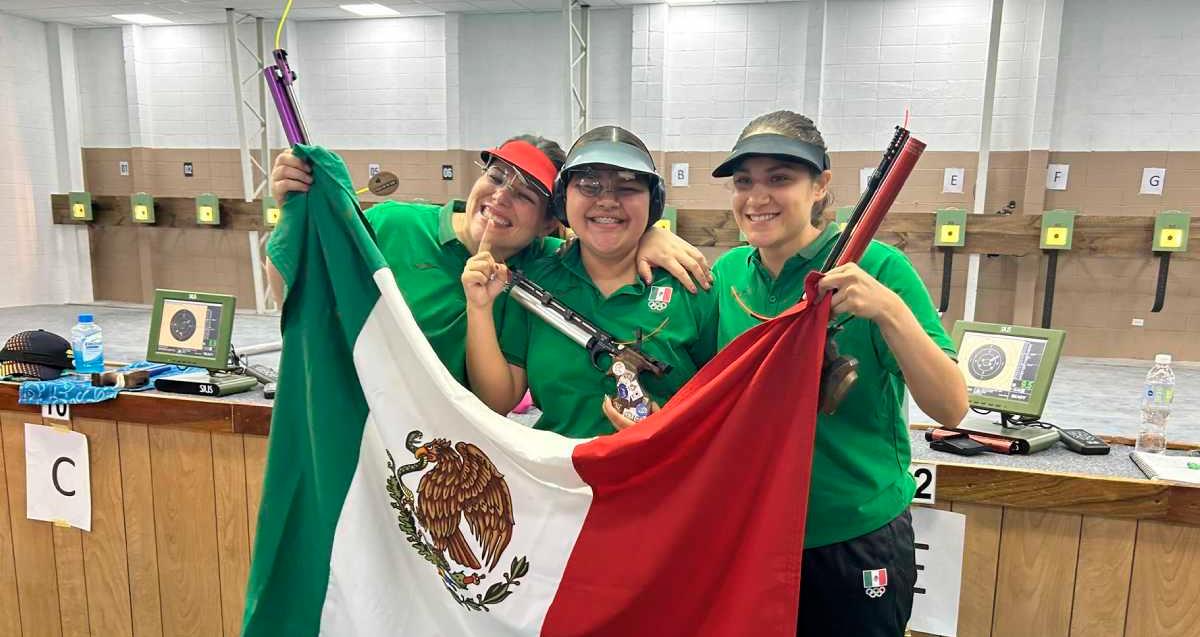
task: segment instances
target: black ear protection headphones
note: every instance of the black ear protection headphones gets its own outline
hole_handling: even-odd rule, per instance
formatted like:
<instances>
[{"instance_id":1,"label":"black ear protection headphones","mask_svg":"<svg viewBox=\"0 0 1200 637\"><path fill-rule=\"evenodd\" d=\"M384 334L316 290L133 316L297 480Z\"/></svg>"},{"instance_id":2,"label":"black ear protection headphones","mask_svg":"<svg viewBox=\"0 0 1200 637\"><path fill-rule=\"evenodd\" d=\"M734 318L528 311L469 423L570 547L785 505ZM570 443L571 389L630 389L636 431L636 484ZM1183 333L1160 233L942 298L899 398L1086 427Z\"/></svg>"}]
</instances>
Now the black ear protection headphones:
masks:
<instances>
[{"instance_id":1,"label":"black ear protection headphones","mask_svg":"<svg viewBox=\"0 0 1200 637\"><path fill-rule=\"evenodd\" d=\"M569 183L572 170L561 170L555 179L553 192L551 196L550 205L552 213L564 226L569 227L566 212L566 193ZM662 178L656 174L650 174L638 172L639 175L648 175L650 182L649 187L650 191L649 212L647 228L653 226L662 216L665 206L666 190Z\"/></svg>"}]
</instances>

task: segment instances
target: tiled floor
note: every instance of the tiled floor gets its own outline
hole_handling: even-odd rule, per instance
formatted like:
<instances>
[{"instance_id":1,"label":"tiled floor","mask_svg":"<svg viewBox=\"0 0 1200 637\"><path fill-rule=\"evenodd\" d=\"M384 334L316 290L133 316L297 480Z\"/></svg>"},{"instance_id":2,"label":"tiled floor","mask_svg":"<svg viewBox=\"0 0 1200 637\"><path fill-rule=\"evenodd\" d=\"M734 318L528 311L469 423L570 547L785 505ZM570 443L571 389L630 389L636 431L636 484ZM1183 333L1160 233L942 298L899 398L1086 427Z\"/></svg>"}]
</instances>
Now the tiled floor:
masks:
<instances>
[{"instance_id":1,"label":"tiled floor","mask_svg":"<svg viewBox=\"0 0 1200 637\"><path fill-rule=\"evenodd\" d=\"M1140 423L1140 401L1146 373L1152 365L1152 361L1066 357L1060 361L1041 419L1066 428L1081 428L1099 434L1135 437ZM1177 362L1173 366L1176 376L1176 392L1167 431L1169 439L1200 443L1200 363ZM910 401L910 423L933 422ZM972 413L971 417L986 418Z\"/></svg>"},{"instance_id":2,"label":"tiled floor","mask_svg":"<svg viewBox=\"0 0 1200 637\"><path fill-rule=\"evenodd\" d=\"M6 339L16 332L32 329L45 329L69 339L70 330L80 313L91 313L103 330L106 360L125 362L145 359L150 319L150 308L143 306L111 305L59 305L55 306L32 306L0 308L0 339ZM257 315L252 312L238 311L234 323L233 347L237 348L279 341L279 315ZM278 352L253 357L253 363L274 366L278 363Z\"/></svg>"}]
</instances>

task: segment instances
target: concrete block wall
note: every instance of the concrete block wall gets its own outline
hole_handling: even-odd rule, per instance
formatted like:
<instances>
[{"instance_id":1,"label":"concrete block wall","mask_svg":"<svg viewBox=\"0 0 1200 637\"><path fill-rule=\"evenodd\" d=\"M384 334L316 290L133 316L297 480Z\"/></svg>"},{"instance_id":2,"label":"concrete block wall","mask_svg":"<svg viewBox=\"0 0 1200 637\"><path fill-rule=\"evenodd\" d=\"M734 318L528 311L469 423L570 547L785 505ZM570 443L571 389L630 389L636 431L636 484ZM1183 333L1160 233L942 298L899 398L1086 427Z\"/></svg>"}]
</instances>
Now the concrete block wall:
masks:
<instances>
[{"instance_id":1,"label":"concrete block wall","mask_svg":"<svg viewBox=\"0 0 1200 637\"><path fill-rule=\"evenodd\" d=\"M1057 100L1054 110L1052 149L1066 151L1200 150L1200 43L1194 35L1200 22L1200 4L1186 0L1157 0L1141 3L1124 3L1111 0L1068 0L1063 7Z\"/></svg>"},{"instance_id":2,"label":"concrete block wall","mask_svg":"<svg viewBox=\"0 0 1200 637\"><path fill-rule=\"evenodd\" d=\"M805 83L806 41L794 35L808 32L808 5L802 1L774 4L694 5L671 7L666 35L664 139L664 151L703 151L728 149L747 122L756 115L781 108L802 109Z\"/></svg>"},{"instance_id":3,"label":"concrete block wall","mask_svg":"<svg viewBox=\"0 0 1200 637\"><path fill-rule=\"evenodd\" d=\"M878 150L908 107L911 128L929 142L931 151L970 151L977 145L987 44L989 0L816 0L763 4L669 6L662 4L593 11L592 122L626 124L660 151L722 150L751 116L776 108L792 108L816 117L835 151ZM304 66L299 92L311 125L327 144L339 148L439 149L485 147L516 129L542 132L565 143L562 19L557 12L416 17L387 20L296 22L292 49ZM1181 0L1159 0L1135 6L1110 0L1007 0L1004 7L992 143L997 150L1050 149L1068 151L1191 150L1200 144L1200 95L1195 64L1200 52L1187 29L1200 20L1200 6ZM84 147L236 148L223 25L77 29L81 93L86 99Z\"/></svg>"},{"instance_id":4,"label":"concrete block wall","mask_svg":"<svg viewBox=\"0 0 1200 637\"><path fill-rule=\"evenodd\" d=\"M461 19L460 50L461 79L459 106L463 119L462 141L465 148L482 148L492 146L517 133L531 133L547 136L567 146L566 101L566 60L564 26L559 12L520 14L464 14Z\"/></svg>"},{"instance_id":5,"label":"concrete block wall","mask_svg":"<svg viewBox=\"0 0 1200 637\"><path fill-rule=\"evenodd\" d=\"M633 8L621 8L610 10L591 10L590 15L591 29L590 86L590 107L589 122L592 126L607 125L629 126L633 99L632 69L633 47ZM647 95L641 94L638 98L645 99ZM569 140L560 140L565 144L569 144Z\"/></svg>"},{"instance_id":6,"label":"concrete block wall","mask_svg":"<svg viewBox=\"0 0 1200 637\"><path fill-rule=\"evenodd\" d=\"M668 14L669 8L666 4L637 5L632 9L631 88L630 126L651 149L664 149L665 82L665 63Z\"/></svg>"},{"instance_id":7,"label":"concrete block wall","mask_svg":"<svg viewBox=\"0 0 1200 637\"><path fill-rule=\"evenodd\" d=\"M301 107L313 140L332 148L443 149L447 147L447 76L445 26L442 17L416 17L380 20L296 22L297 46L303 66L298 66Z\"/></svg>"},{"instance_id":8,"label":"concrete block wall","mask_svg":"<svg viewBox=\"0 0 1200 637\"><path fill-rule=\"evenodd\" d=\"M878 1L833 2L827 5L827 29L820 123L832 148L849 151L883 148L890 138L892 126L903 120L906 107L911 110L910 128L930 144L931 149L956 151L977 149L990 20L989 3L983 0L918 0L914 2Z\"/></svg>"},{"instance_id":9,"label":"concrete block wall","mask_svg":"<svg viewBox=\"0 0 1200 637\"><path fill-rule=\"evenodd\" d=\"M462 14L447 14L444 18L446 85L446 148L462 148L462 133L464 126L460 101L462 76L460 47Z\"/></svg>"},{"instance_id":10,"label":"concrete block wall","mask_svg":"<svg viewBox=\"0 0 1200 637\"><path fill-rule=\"evenodd\" d=\"M75 42L79 75L80 102L86 107L81 109L82 133L85 146L105 148L128 148L131 144L123 56L116 54L122 51L122 34L119 27L75 30Z\"/></svg>"},{"instance_id":11,"label":"concrete block wall","mask_svg":"<svg viewBox=\"0 0 1200 637\"><path fill-rule=\"evenodd\" d=\"M50 194L71 186L59 178L58 163L66 159L57 156L49 56L58 54L48 46L46 25L41 22L0 14L0 149L0 234L0 272L6 273L0 289L0 306L58 303L80 300L71 284L71 268L78 267L78 249L75 229L52 225L50 215Z\"/></svg>"},{"instance_id":12,"label":"concrete block wall","mask_svg":"<svg viewBox=\"0 0 1200 637\"><path fill-rule=\"evenodd\" d=\"M148 147L165 148L226 148L238 146L234 103L230 89L232 82L229 67L229 54L225 28L221 25L190 25L140 29L141 42L136 54L138 62L140 94L148 110L149 131L143 131L143 140Z\"/></svg>"},{"instance_id":13,"label":"concrete block wall","mask_svg":"<svg viewBox=\"0 0 1200 637\"><path fill-rule=\"evenodd\" d=\"M815 116L831 147L835 168L834 189L841 205L857 199L857 169L871 164L908 107L913 131L930 144L920 170L898 200L896 210L925 210L948 204L971 208L988 35L989 0L812 0L800 2L674 6L660 4L592 10L592 124L613 123L632 128L654 151L664 173L676 161L691 165L691 185L669 188L669 202L683 208L724 208L729 192L707 174L753 115L785 107ZM1191 204L1198 177L1191 152L1200 141L1197 52L1188 30L1200 17L1194 2L1155 0L1135 6L1108 0L1005 0L1000 40L989 186L984 209L990 213L1014 199L1021 214L1058 206L1076 207L1086 214L1144 214ZM517 132L538 132L568 145L564 112L567 102L562 17L549 13L464 14L365 21L296 22L289 27L287 44L302 75L298 93L311 129L321 142L343 152L357 180L369 162L403 173L403 197L441 200L467 192L477 151ZM241 191L224 27L193 27L76 29L83 157L88 184L97 192L123 194L137 189L184 196L206 191L235 196ZM1004 259L985 262L981 317L1011 302L1013 262ZM1167 190L1161 198L1136 194L1140 168L1151 165L1168 167ZM1052 161L1072 164L1072 180L1066 192L1044 190L1045 165ZM1188 324L1192 306L1180 300L1156 320L1154 334ZM968 187L960 196L940 193L940 171L950 165L965 168ZM941 265L935 255L911 255L929 284L937 284ZM1083 279L1068 272L1060 280L1060 292L1098 295ZM1172 269L1182 295L1191 294L1194 273L1184 263ZM131 161L130 177L115 175L121 157ZM440 180L441 165L455 167L455 181ZM183 179L180 163L192 160L196 176ZM1075 320L1067 308L1059 309L1064 326Z\"/></svg>"}]
</instances>

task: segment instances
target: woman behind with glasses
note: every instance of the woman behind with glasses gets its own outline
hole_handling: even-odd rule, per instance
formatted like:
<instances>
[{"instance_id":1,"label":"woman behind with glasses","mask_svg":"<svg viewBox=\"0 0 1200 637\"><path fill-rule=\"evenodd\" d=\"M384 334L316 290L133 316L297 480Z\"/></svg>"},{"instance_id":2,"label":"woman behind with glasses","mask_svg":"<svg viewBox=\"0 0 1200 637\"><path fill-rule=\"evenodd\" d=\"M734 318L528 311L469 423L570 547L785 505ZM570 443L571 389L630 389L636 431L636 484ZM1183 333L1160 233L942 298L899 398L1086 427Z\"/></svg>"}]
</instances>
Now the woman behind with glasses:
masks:
<instances>
[{"instance_id":1,"label":"woman behind with glasses","mask_svg":"<svg viewBox=\"0 0 1200 637\"><path fill-rule=\"evenodd\" d=\"M640 239L663 213L664 189L648 150L638 137L620 127L603 126L583 134L572 148L554 186L552 209L559 220L573 229L578 238L557 257L532 264L523 274L619 341L634 342L640 334L646 335L640 347L647 355L672 366L660 379L644 373L639 379L648 396L657 403L665 402L715 353L716 297L704 290L695 295L684 293L683 285L662 270L656 270L649 285L638 277L636 252ZM503 324L498 330L494 305L509 278L508 270L488 248L494 227L488 230L482 249L468 261L461 277L467 300L467 370L472 389L493 411L508 413L528 387L543 413L535 427L574 437L589 437L609 433L633 423L614 409L609 396L617 389L615 380L593 364L588 351L510 299L504 300Z\"/></svg>"},{"instance_id":2,"label":"woman behind with glasses","mask_svg":"<svg viewBox=\"0 0 1200 637\"><path fill-rule=\"evenodd\" d=\"M481 154L481 173L472 185L466 200L453 200L443 206L419 202L385 201L366 210L366 217L374 231L377 242L418 325L442 361L459 382L466 385L466 302L459 279L466 260L478 251L483 232L490 220L490 249L495 258L521 268L538 259L551 257L562 241L548 236L558 228L558 222L548 211L549 198L558 170L566 156L557 142L535 135L519 135ZM643 245L643 258L649 263L664 263L685 278L692 271L704 285L708 285L707 265L698 251L665 231L659 231ZM287 151L278 156L272 174L272 193L279 202L290 192L306 192L312 179L308 165ZM280 276L268 262L267 273L278 300L283 284Z\"/></svg>"}]
</instances>

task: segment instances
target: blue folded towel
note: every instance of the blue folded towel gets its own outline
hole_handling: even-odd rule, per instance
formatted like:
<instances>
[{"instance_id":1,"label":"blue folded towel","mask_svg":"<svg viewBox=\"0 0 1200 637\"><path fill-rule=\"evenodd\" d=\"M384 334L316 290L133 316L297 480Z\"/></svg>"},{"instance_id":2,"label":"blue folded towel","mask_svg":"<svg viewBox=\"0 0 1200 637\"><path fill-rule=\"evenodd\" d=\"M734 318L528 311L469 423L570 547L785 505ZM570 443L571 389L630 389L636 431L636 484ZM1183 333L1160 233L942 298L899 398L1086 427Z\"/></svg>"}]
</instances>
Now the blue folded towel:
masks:
<instances>
[{"instance_id":1,"label":"blue folded towel","mask_svg":"<svg viewBox=\"0 0 1200 637\"><path fill-rule=\"evenodd\" d=\"M96 403L115 398L121 391L140 391L153 388L153 378L205 371L199 368L159 364L146 361L138 361L115 371L130 371L151 367L161 367L150 372L151 382L137 389L110 387L96 387L91 384L90 375L84 375L69 373L55 380L43 381L27 381L21 384L19 390L19 403L33 405L56 404L83 404Z\"/></svg>"}]
</instances>

